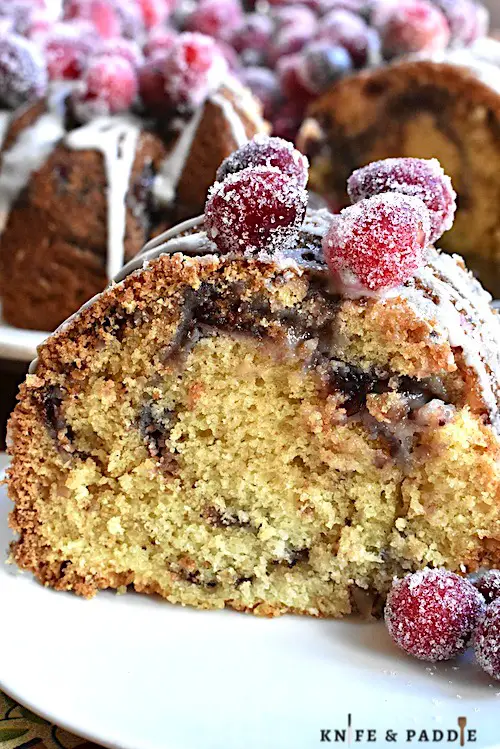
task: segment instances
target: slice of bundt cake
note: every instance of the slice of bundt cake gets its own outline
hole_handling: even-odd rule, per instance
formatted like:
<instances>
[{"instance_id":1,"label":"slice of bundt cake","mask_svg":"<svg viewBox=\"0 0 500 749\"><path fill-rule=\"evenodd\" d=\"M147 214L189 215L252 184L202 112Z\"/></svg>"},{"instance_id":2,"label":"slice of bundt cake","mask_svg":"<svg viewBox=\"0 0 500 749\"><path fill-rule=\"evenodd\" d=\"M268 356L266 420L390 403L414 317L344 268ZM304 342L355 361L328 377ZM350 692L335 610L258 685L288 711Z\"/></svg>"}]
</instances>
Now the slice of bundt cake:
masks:
<instances>
[{"instance_id":1,"label":"slice of bundt cake","mask_svg":"<svg viewBox=\"0 0 500 749\"><path fill-rule=\"evenodd\" d=\"M343 79L313 104L299 136L299 145L311 160L311 188L327 196L334 205L345 205L347 200L345 188L347 178L353 170L375 160L403 156L438 159L451 177L458 194L458 210L454 227L443 236L442 247L448 251L461 253L492 292L500 294L500 226L497 212L491 208L500 201L500 184L498 177L500 166L500 70L498 66L500 43L490 40L476 44L472 50L449 51L439 60L406 60Z\"/></svg>"},{"instance_id":2,"label":"slice of bundt cake","mask_svg":"<svg viewBox=\"0 0 500 749\"><path fill-rule=\"evenodd\" d=\"M81 81L54 80L43 97L44 88L31 85L19 107L4 113L4 137L0 157L0 291L5 321L18 327L51 330L107 284L125 262L136 254L151 235L184 218L199 214L220 161L252 136L266 129L256 99L228 74L224 57L210 38L194 34L180 34L163 64L185 63L181 72L171 71L170 78L156 79L156 99L151 100L151 62L136 72L126 58L96 50ZM8 92L36 77L27 62L37 63L39 74L43 69L36 46L13 34L0 37L0 73L2 55L20 56L9 78L0 80L0 104L9 105ZM136 79L141 72L148 84L138 99ZM167 95L162 88L175 78L177 89ZM158 77L160 60L155 58L152 72ZM203 68L199 68L199 56L203 56Z\"/></svg>"},{"instance_id":3,"label":"slice of bundt cake","mask_svg":"<svg viewBox=\"0 0 500 749\"><path fill-rule=\"evenodd\" d=\"M91 597L100 588L127 586L201 608L231 607L267 616L289 612L340 617L361 606L365 591L383 598L395 574L428 566L444 566L461 572L500 563L500 324L487 295L459 259L441 253L428 244L451 221L455 196L444 174L425 161L398 162L397 188L378 173L358 174L350 187L357 203L336 217L324 210L305 214L307 167L301 154L277 139L253 141L222 164L202 217L169 231L123 270L117 281L83 308L41 346L9 425L9 495L15 504L10 523L19 535L12 548L12 559L47 585Z\"/></svg>"}]
</instances>

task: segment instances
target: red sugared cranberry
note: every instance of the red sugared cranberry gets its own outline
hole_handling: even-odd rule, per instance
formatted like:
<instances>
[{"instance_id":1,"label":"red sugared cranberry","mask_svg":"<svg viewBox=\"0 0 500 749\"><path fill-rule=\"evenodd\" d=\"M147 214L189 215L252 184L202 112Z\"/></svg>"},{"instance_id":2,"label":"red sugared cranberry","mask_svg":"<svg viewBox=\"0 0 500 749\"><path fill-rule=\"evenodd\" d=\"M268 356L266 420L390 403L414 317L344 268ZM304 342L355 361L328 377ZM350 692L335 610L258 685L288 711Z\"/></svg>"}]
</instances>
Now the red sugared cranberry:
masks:
<instances>
[{"instance_id":1,"label":"red sugared cranberry","mask_svg":"<svg viewBox=\"0 0 500 749\"><path fill-rule=\"evenodd\" d=\"M381 30L382 46L384 55L389 58L399 55L424 52L429 53L440 51L446 48L450 40L450 29L446 18L442 12L428 0L401 0L389 14Z\"/></svg>"},{"instance_id":2,"label":"red sugared cranberry","mask_svg":"<svg viewBox=\"0 0 500 749\"><path fill-rule=\"evenodd\" d=\"M119 16L113 4L110 0L68 0L65 6L64 18L68 20L77 19L90 21L94 26L102 38L112 38L120 35L121 31L121 24Z\"/></svg>"},{"instance_id":3,"label":"red sugared cranberry","mask_svg":"<svg viewBox=\"0 0 500 749\"><path fill-rule=\"evenodd\" d=\"M166 52L171 49L178 34L174 29L162 27L161 28L153 29L149 35L146 43L144 47L144 53L148 59L159 56L165 56Z\"/></svg>"},{"instance_id":4,"label":"red sugared cranberry","mask_svg":"<svg viewBox=\"0 0 500 749\"><path fill-rule=\"evenodd\" d=\"M451 34L451 42L459 44L470 44L476 39L487 34L489 23L489 15L485 7L474 0L434 0L434 4L441 9L448 21Z\"/></svg>"},{"instance_id":5,"label":"red sugared cranberry","mask_svg":"<svg viewBox=\"0 0 500 749\"><path fill-rule=\"evenodd\" d=\"M141 38L144 32L144 27L143 18L138 0L107 0L112 4L120 23L121 31L121 35L127 38L137 40Z\"/></svg>"},{"instance_id":6,"label":"red sugared cranberry","mask_svg":"<svg viewBox=\"0 0 500 749\"><path fill-rule=\"evenodd\" d=\"M302 64L302 58L299 54L286 56L280 59L277 66L277 72L280 85L284 94L295 103L300 103L305 108L313 98L311 93L305 86L302 80L301 72Z\"/></svg>"},{"instance_id":7,"label":"red sugared cranberry","mask_svg":"<svg viewBox=\"0 0 500 749\"><path fill-rule=\"evenodd\" d=\"M334 276L342 287L361 290L368 289L373 291L397 286L414 276L423 263L423 252L428 242L430 219L425 205L417 198L395 193L384 193L356 204L343 210L339 215L333 217L329 230L322 242L325 258Z\"/></svg>"},{"instance_id":8,"label":"red sugared cranberry","mask_svg":"<svg viewBox=\"0 0 500 749\"><path fill-rule=\"evenodd\" d=\"M275 73L269 69L264 67L246 67L241 70L239 77L243 84L247 86L260 101L263 107L263 113L265 118L270 120L274 117L281 99L281 92L277 77Z\"/></svg>"},{"instance_id":9,"label":"red sugared cranberry","mask_svg":"<svg viewBox=\"0 0 500 749\"><path fill-rule=\"evenodd\" d=\"M281 58L295 54L301 51L312 38L314 34L314 30L310 30L305 28L291 26L281 30L275 35L271 44L268 50L268 57L270 64L274 67Z\"/></svg>"},{"instance_id":10,"label":"red sugared cranberry","mask_svg":"<svg viewBox=\"0 0 500 749\"><path fill-rule=\"evenodd\" d=\"M443 569L425 569L395 581L387 599L385 618L388 630L395 643L407 653L417 658L433 662L449 659L465 651L470 643L473 632L484 611L484 600L471 583L455 574Z\"/></svg>"},{"instance_id":11,"label":"red sugared cranberry","mask_svg":"<svg viewBox=\"0 0 500 749\"><path fill-rule=\"evenodd\" d=\"M270 41L274 30L274 24L269 16L259 13L251 13L246 16L242 23L234 32L231 37L231 43L238 54L240 54L245 65L259 65L265 58L265 53L270 45Z\"/></svg>"},{"instance_id":12,"label":"red sugared cranberry","mask_svg":"<svg viewBox=\"0 0 500 749\"><path fill-rule=\"evenodd\" d=\"M153 58L145 63L139 70L138 75L139 92L142 100L146 108L150 110L153 114L159 115L168 108L169 104L165 91L165 79L163 71L164 63L164 58Z\"/></svg>"},{"instance_id":13,"label":"red sugared cranberry","mask_svg":"<svg viewBox=\"0 0 500 749\"><path fill-rule=\"evenodd\" d=\"M85 68L90 55L95 47L94 41L85 34L82 34L78 26L70 23L60 23L55 26L52 32L45 37L44 48L49 76L51 80L75 80L79 79Z\"/></svg>"},{"instance_id":14,"label":"red sugared cranberry","mask_svg":"<svg viewBox=\"0 0 500 749\"><path fill-rule=\"evenodd\" d=\"M305 187L308 179L308 159L295 148L293 144L280 138L263 135L257 135L225 159L220 166L216 175L217 181L223 181L228 175L239 172L246 168L258 166L275 167L296 181L300 187Z\"/></svg>"},{"instance_id":15,"label":"red sugared cranberry","mask_svg":"<svg viewBox=\"0 0 500 749\"><path fill-rule=\"evenodd\" d=\"M79 120L84 122L100 116L118 113L128 110L133 103L137 94L138 86L137 77L133 67L125 58L117 56L96 57L87 67L83 80L83 90L75 93L73 99L74 111Z\"/></svg>"},{"instance_id":16,"label":"red sugared cranberry","mask_svg":"<svg viewBox=\"0 0 500 749\"><path fill-rule=\"evenodd\" d=\"M175 4L173 0L138 0L138 4L141 11L144 25L146 29L151 29L158 27L166 21Z\"/></svg>"},{"instance_id":17,"label":"red sugared cranberry","mask_svg":"<svg viewBox=\"0 0 500 749\"><path fill-rule=\"evenodd\" d=\"M491 676L496 679L500 679L500 600L498 599L488 606L484 615L477 626L474 636L474 648L476 659L481 668Z\"/></svg>"},{"instance_id":18,"label":"red sugared cranberry","mask_svg":"<svg viewBox=\"0 0 500 749\"><path fill-rule=\"evenodd\" d=\"M130 39L124 38L116 38L118 39L105 40L99 48L99 56L105 56L109 55L122 57L127 60L136 69L140 67L144 62L144 58L141 50L137 43Z\"/></svg>"},{"instance_id":19,"label":"red sugared cranberry","mask_svg":"<svg viewBox=\"0 0 500 749\"><path fill-rule=\"evenodd\" d=\"M348 193L353 203L381 193L390 192L397 192L420 198L428 208L431 222L430 242L434 242L441 237L443 233L451 228L456 208L456 196L449 177L445 173L436 159L427 160L412 158L394 158L372 163L354 172L348 180Z\"/></svg>"},{"instance_id":20,"label":"red sugared cranberry","mask_svg":"<svg viewBox=\"0 0 500 749\"><path fill-rule=\"evenodd\" d=\"M314 12L304 4L289 4L275 10L273 16L277 31L280 31L286 28L305 28L312 32L317 28L317 20Z\"/></svg>"},{"instance_id":21,"label":"red sugared cranberry","mask_svg":"<svg viewBox=\"0 0 500 749\"><path fill-rule=\"evenodd\" d=\"M488 604L500 597L500 570L490 570L480 574L473 583L485 599Z\"/></svg>"},{"instance_id":22,"label":"red sugared cranberry","mask_svg":"<svg viewBox=\"0 0 500 749\"><path fill-rule=\"evenodd\" d=\"M287 140L293 141L296 137L305 115L307 104L301 101L295 101L291 100L280 106L272 121L272 131L274 135Z\"/></svg>"},{"instance_id":23,"label":"red sugared cranberry","mask_svg":"<svg viewBox=\"0 0 500 749\"><path fill-rule=\"evenodd\" d=\"M304 218L307 201L307 193L292 179L275 168L260 166L251 167L230 175L222 182L217 182L210 190L205 209L205 224L208 236L213 240L222 253L235 252L254 254L261 252L271 255L287 249L295 241Z\"/></svg>"},{"instance_id":24,"label":"red sugared cranberry","mask_svg":"<svg viewBox=\"0 0 500 749\"><path fill-rule=\"evenodd\" d=\"M32 42L14 34L5 34L0 39L0 106L11 108L16 108L45 94L47 86L47 73L44 60L37 46Z\"/></svg>"},{"instance_id":25,"label":"red sugared cranberry","mask_svg":"<svg viewBox=\"0 0 500 749\"><path fill-rule=\"evenodd\" d=\"M183 33L176 39L165 60L164 68L165 84L165 89L172 106L181 109L190 109L200 105L209 93L218 87L227 69L227 64L216 43L209 37L196 33Z\"/></svg>"},{"instance_id":26,"label":"red sugared cranberry","mask_svg":"<svg viewBox=\"0 0 500 749\"><path fill-rule=\"evenodd\" d=\"M318 94L327 89L329 85L352 70L352 61L348 51L343 47L324 41L319 40L308 45L303 53L301 65L299 70L301 79L305 87L312 93Z\"/></svg>"},{"instance_id":27,"label":"red sugared cranberry","mask_svg":"<svg viewBox=\"0 0 500 749\"><path fill-rule=\"evenodd\" d=\"M191 15L188 21L188 27L191 31L195 31L219 39L228 39L236 28L241 24L243 17L241 6L238 0L200 0Z\"/></svg>"},{"instance_id":28,"label":"red sugared cranberry","mask_svg":"<svg viewBox=\"0 0 500 749\"><path fill-rule=\"evenodd\" d=\"M319 27L319 38L326 40L332 44L346 48L351 57L355 67L361 67L378 62L380 57L380 42L377 32L370 28L360 16L346 10L338 9L332 11L322 18Z\"/></svg>"}]
</instances>

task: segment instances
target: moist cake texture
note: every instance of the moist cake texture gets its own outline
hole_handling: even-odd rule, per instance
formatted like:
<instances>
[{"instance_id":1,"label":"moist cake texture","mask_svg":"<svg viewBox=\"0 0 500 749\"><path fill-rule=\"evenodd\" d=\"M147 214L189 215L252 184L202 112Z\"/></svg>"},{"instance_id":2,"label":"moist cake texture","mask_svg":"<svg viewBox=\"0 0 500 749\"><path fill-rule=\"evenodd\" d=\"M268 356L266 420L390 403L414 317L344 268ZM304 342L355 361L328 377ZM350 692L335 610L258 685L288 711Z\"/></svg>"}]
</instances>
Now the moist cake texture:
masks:
<instances>
[{"instance_id":1,"label":"moist cake texture","mask_svg":"<svg viewBox=\"0 0 500 749\"><path fill-rule=\"evenodd\" d=\"M394 575L427 567L444 567L461 573L499 564L500 322L487 294L458 257L446 255L430 245L452 222L456 200L451 183L437 162L412 159L376 163L353 174L348 187L355 204L335 217L326 210L306 211L307 160L288 143L276 138L255 138L222 163L205 205L205 216L186 222L151 241L104 292L90 301L41 346L9 424L9 493L15 505L9 522L19 536L12 546L12 559L46 585L92 597L100 588L132 588L202 608L230 607L266 616L290 612L337 617L383 602Z\"/></svg>"}]
</instances>

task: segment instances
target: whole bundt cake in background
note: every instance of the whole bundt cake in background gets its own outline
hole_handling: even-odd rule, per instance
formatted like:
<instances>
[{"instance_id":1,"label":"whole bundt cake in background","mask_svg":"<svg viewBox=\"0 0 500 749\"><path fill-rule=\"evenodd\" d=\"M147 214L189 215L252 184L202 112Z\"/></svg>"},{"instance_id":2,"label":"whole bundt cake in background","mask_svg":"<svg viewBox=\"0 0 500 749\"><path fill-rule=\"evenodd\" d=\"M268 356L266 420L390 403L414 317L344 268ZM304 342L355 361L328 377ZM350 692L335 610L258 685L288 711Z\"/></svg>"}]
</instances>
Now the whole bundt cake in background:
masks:
<instances>
[{"instance_id":1,"label":"whole bundt cake in background","mask_svg":"<svg viewBox=\"0 0 500 749\"><path fill-rule=\"evenodd\" d=\"M138 251L152 234L202 210L206 192L222 159L255 134L266 130L258 102L229 72L225 59L212 38L189 32L172 39L169 52L145 61L139 44L126 37L105 39L83 21L71 21L77 2L64 5L67 20L30 40L10 31L0 33L0 97L3 146L0 155L0 290L5 321L18 327L51 330L95 293Z\"/></svg>"},{"instance_id":2,"label":"whole bundt cake in background","mask_svg":"<svg viewBox=\"0 0 500 749\"><path fill-rule=\"evenodd\" d=\"M314 103L298 137L298 143L311 160L311 188L321 193L335 206L347 204L346 181L352 171L374 160L403 156L437 158L451 176L458 195L458 210L453 228L443 236L441 243L445 250L461 253L494 295L500 295L500 216L495 207L500 203L500 42L484 39L470 49L450 52L436 60L421 59L401 61L388 66L363 72L340 81Z\"/></svg>"},{"instance_id":3,"label":"whole bundt cake in background","mask_svg":"<svg viewBox=\"0 0 500 749\"><path fill-rule=\"evenodd\" d=\"M128 586L200 608L230 607L263 615L296 612L319 616L341 616L356 609L363 591L384 598L396 573L440 565L459 572L500 563L500 324L489 297L457 257L442 254L431 245L452 221L456 198L449 180L434 162L405 160L374 166L351 177L350 191L355 204L338 215L306 209L307 161L288 144L260 139L245 146L222 164L206 204L205 214L157 238L121 272L116 282L76 314L41 346L10 423L9 495L15 504L10 523L19 536L12 549L12 559L47 585L91 597L100 588Z\"/></svg>"}]
</instances>

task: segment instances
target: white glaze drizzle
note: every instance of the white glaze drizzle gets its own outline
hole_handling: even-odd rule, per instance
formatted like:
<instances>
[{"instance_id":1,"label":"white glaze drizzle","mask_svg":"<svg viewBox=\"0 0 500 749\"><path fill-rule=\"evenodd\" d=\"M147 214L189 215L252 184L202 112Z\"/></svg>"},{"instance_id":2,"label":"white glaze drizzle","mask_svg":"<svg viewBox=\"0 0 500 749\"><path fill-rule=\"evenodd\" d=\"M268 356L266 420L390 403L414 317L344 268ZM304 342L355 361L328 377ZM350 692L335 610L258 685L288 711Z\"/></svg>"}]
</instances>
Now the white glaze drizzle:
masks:
<instances>
[{"instance_id":1,"label":"white glaze drizzle","mask_svg":"<svg viewBox=\"0 0 500 749\"><path fill-rule=\"evenodd\" d=\"M108 242L106 267L108 279L112 279L123 266L125 254L124 244L126 225L126 199L141 126L138 120L129 116L98 117L86 125L74 130L67 135L65 141L68 147L77 150L95 150L101 153L104 160L107 183L107 222Z\"/></svg>"},{"instance_id":2,"label":"white glaze drizzle","mask_svg":"<svg viewBox=\"0 0 500 749\"><path fill-rule=\"evenodd\" d=\"M170 205L175 198L177 186L180 179L193 142L204 112L204 104L197 109L197 110L181 132L171 152L163 161L153 183L153 193L156 200L159 205L166 206Z\"/></svg>"},{"instance_id":3,"label":"white glaze drizzle","mask_svg":"<svg viewBox=\"0 0 500 749\"><path fill-rule=\"evenodd\" d=\"M235 149L239 148L249 140L242 120L231 101L222 94L220 93L212 96L211 98L211 102L220 108L230 127L232 138L235 145Z\"/></svg>"},{"instance_id":4,"label":"white glaze drizzle","mask_svg":"<svg viewBox=\"0 0 500 749\"><path fill-rule=\"evenodd\" d=\"M47 99L46 109L30 126L23 129L16 139L13 145L2 154L0 174L0 234L4 230L13 204L21 192L27 185L32 174L42 167L48 157L65 133L64 122L64 99L68 89L64 87L56 87L50 93ZM2 136L5 137L10 118L2 116Z\"/></svg>"}]
</instances>

